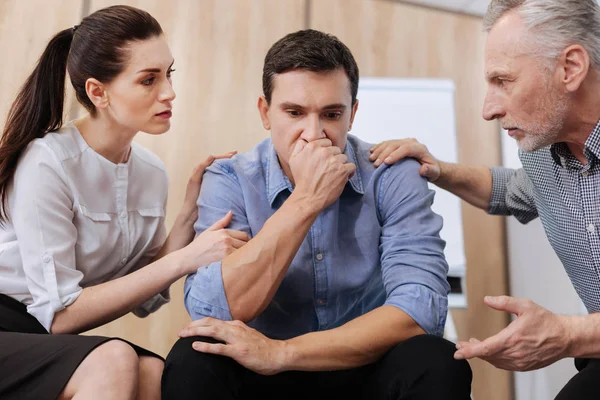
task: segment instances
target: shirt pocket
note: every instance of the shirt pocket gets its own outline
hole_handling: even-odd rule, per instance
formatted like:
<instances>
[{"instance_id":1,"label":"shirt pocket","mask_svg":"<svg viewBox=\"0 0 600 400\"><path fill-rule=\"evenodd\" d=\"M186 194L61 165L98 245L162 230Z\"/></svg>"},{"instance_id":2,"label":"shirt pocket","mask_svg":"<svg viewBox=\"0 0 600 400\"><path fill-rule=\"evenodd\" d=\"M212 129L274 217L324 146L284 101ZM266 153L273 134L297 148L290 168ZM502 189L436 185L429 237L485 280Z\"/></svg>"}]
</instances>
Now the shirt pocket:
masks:
<instances>
[{"instance_id":1,"label":"shirt pocket","mask_svg":"<svg viewBox=\"0 0 600 400\"><path fill-rule=\"evenodd\" d=\"M163 208L161 207L155 207L153 208L147 208L139 209L137 210L139 214L143 217L156 217L160 218L161 217L165 217L165 212Z\"/></svg>"},{"instance_id":2,"label":"shirt pocket","mask_svg":"<svg viewBox=\"0 0 600 400\"><path fill-rule=\"evenodd\" d=\"M133 254L141 253L148 257L153 257L164 242L166 238L165 215L165 210L161 207L152 207L148 208L141 208L131 213L130 226L130 234Z\"/></svg>"},{"instance_id":3,"label":"shirt pocket","mask_svg":"<svg viewBox=\"0 0 600 400\"><path fill-rule=\"evenodd\" d=\"M155 207L151 208L142 208L137 210L137 218L132 218L131 234L136 242L140 241L144 243L151 241L157 233L163 234L159 230L164 226L165 210L161 207Z\"/></svg>"},{"instance_id":4,"label":"shirt pocket","mask_svg":"<svg viewBox=\"0 0 600 400\"><path fill-rule=\"evenodd\" d=\"M79 260L84 260L88 263L94 264L105 261L105 257L116 250L120 252L121 246L119 245L120 231L116 223L116 216L106 212L98 212L92 211L80 204L76 210L74 221L77 231L76 255Z\"/></svg>"},{"instance_id":5,"label":"shirt pocket","mask_svg":"<svg viewBox=\"0 0 600 400\"><path fill-rule=\"evenodd\" d=\"M83 206L79 206L79 210L83 216L84 216L95 222L100 222L111 221L112 219L110 214L109 213L101 212L93 212L89 210L85 207Z\"/></svg>"}]
</instances>

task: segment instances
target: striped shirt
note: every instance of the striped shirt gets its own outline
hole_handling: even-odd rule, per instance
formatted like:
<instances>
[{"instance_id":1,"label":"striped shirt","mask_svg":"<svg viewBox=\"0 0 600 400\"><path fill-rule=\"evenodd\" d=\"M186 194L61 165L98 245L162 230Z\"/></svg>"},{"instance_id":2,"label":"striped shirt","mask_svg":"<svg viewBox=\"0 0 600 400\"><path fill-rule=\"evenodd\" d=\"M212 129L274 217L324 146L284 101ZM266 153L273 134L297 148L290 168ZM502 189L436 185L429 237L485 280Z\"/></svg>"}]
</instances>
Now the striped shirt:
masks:
<instances>
[{"instance_id":1,"label":"striped shirt","mask_svg":"<svg viewBox=\"0 0 600 400\"><path fill-rule=\"evenodd\" d=\"M521 169L491 168L493 183L489 213L499 215L513 215L522 223L526 223L537 217L540 218L550 243L561 261L575 289L590 313L600 311L600 121L593 130L585 143L584 154L588 162L585 166L573 156L565 143L558 143L533 152L518 151L523 166Z\"/></svg>"}]
</instances>

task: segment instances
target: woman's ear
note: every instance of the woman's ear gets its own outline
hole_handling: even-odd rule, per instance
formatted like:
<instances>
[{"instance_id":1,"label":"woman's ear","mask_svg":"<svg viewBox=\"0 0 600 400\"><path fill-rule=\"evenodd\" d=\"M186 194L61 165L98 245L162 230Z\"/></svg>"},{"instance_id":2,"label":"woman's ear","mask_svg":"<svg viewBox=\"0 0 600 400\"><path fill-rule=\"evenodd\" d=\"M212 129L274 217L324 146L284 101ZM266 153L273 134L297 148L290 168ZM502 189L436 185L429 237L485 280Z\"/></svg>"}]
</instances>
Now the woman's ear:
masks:
<instances>
[{"instance_id":1,"label":"woman's ear","mask_svg":"<svg viewBox=\"0 0 600 400\"><path fill-rule=\"evenodd\" d=\"M86 92L88 97L97 109L103 109L108 107L109 103L108 94L104 84L94 78L87 78L85 85Z\"/></svg>"}]
</instances>

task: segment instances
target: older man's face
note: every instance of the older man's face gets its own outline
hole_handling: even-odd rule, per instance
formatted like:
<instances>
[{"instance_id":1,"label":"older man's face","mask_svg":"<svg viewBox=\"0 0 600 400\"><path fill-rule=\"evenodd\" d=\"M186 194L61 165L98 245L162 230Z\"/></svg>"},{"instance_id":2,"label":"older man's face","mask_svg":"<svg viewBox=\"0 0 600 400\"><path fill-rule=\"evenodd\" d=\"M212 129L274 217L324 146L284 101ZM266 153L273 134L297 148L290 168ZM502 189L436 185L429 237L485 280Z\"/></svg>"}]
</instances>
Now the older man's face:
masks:
<instances>
[{"instance_id":1,"label":"older man's face","mask_svg":"<svg viewBox=\"0 0 600 400\"><path fill-rule=\"evenodd\" d=\"M485 53L485 72L489 87L483 109L483 117L487 120L498 119L504 129L508 130L510 136L517 140L519 147L525 151L533 151L559 141L569 108L569 98L557 82L554 66L538 56L531 54L531 47L526 39L536 34L528 32L520 16L515 12L510 12L502 17L494 26L488 35Z\"/></svg>"}]
</instances>

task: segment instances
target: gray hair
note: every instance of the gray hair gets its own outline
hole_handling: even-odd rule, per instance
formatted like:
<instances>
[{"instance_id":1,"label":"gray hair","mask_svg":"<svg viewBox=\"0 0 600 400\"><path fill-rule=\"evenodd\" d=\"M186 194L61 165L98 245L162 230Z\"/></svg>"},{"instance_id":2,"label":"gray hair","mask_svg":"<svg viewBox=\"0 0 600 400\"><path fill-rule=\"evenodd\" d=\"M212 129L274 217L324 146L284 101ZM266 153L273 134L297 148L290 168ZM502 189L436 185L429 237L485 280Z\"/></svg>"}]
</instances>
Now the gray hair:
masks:
<instances>
[{"instance_id":1,"label":"gray hair","mask_svg":"<svg viewBox=\"0 0 600 400\"><path fill-rule=\"evenodd\" d=\"M592 68L600 71L600 7L596 0L492 0L484 17L483 23L485 32L489 32L497 21L508 12L515 10L522 18L526 27L534 33L532 47L538 55L554 61L567 46L578 44L585 48L589 55Z\"/></svg>"}]
</instances>

